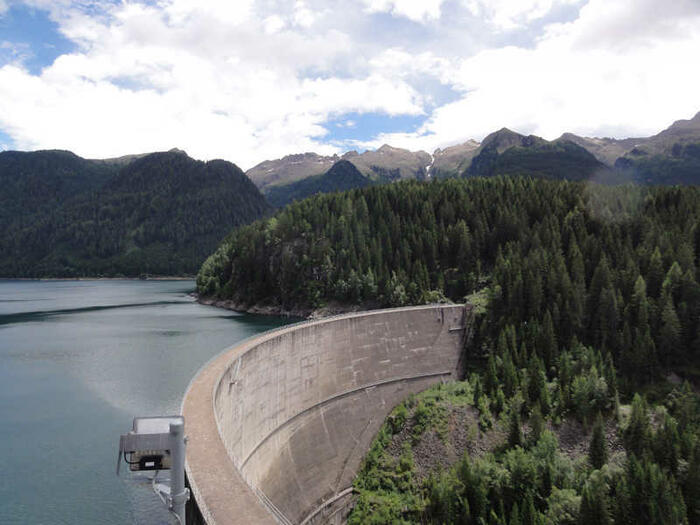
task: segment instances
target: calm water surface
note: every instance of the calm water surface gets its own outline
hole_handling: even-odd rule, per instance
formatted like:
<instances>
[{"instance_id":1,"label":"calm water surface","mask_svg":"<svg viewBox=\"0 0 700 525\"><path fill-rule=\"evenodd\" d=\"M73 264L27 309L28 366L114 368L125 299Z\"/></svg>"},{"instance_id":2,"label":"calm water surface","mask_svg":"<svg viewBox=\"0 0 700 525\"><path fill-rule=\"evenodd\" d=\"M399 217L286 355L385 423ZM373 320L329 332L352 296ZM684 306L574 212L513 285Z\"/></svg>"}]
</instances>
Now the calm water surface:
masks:
<instances>
[{"instance_id":1,"label":"calm water surface","mask_svg":"<svg viewBox=\"0 0 700 525\"><path fill-rule=\"evenodd\" d=\"M126 474L123 464L121 479L115 476L118 436L130 429L133 416L178 413L183 392L199 367L226 347L249 336L288 323L288 319L238 314L197 304L187 294L195 288L192 281L71 281L47 282L0 280L0 524L150 524L173 523L151 490L147 476Z\"/></svg>"}]
</instances>

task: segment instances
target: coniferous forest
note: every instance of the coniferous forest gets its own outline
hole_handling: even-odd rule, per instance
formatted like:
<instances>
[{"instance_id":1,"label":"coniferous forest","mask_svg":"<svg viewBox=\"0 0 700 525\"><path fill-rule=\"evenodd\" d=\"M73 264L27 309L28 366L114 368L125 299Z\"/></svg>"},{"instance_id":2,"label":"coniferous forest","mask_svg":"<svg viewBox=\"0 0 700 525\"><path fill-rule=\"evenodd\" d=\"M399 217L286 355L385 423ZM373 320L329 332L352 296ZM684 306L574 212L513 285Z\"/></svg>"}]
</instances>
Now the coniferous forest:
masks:
<instances>
[{"instance_id":1,"label":"coniferous forest","mask_svg":"<svg viewBox=\"0 0 700 525\"><path fill-rule=\"evenodd\" d=\"M55 277L167 275L192 275L232 227L248 223L267 214L271 208L253 184L236 165L222 160L206 162L196 161L179 151L154 153L123 163L85 160L69 152L54 151L0 153L0 185L3 189L0 199L0 270L0 277Z\"/></svg>"},{"instance_id":2,"label":"coniferous forest","mask_svg":"<svg viewBox=\"0 0 700 525\"><path fill-rule=\"evenodd\" d=\"M466 381L440 386L413 397L396 408L380 432L355 483L357 497L350 523L481 523L510 524L563 523L700 523L700 404L694 386L700 376L700 286L697 281L700 249L700 194L698 188L613 186L536 179L495 177L427 182L410 181L314 197L288 206L272 217L235 230L202 265L197 280L199 294L250 304L316 308L334 302L376 307L467 300L474 304L474 334L466 349L468 360ZM426 468L424 446L431 438L450 448L460 427L462 448L457 459ZM584 442L569 444L572 424Z\"/></svg>"}]
</instances>

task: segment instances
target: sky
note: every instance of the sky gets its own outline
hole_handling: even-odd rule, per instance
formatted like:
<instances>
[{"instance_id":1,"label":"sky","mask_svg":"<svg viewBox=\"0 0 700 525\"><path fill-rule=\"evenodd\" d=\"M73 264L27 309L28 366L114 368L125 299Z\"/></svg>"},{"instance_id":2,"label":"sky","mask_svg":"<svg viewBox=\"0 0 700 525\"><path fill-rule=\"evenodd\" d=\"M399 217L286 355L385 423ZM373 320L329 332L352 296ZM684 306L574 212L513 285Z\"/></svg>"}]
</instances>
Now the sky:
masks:
<instances>
[{"instance_id":1,"label":"sky","mask_svg":"<svg viewBox=\"0 0 700 525\"><path fill-rule=\"evenodd\" d=\"M346 0L0 0L0 149L67 149L89 159L179 148L198 159L225 158L247 169L261 161L307 151L328 154L377 148L383 144L428 151L482 137L502 127L552 140L566 131L588 136L647 136L700 112L700 0Z\"/></svg>"}]
</instances>

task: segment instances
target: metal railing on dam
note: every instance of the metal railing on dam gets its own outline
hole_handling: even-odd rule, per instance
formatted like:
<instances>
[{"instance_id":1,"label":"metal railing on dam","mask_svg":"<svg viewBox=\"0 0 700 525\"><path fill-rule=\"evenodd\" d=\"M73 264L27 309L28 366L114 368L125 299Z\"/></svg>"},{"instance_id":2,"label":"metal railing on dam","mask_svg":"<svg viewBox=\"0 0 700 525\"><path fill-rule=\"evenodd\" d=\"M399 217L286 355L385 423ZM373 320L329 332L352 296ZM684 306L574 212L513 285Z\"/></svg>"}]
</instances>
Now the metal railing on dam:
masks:
<instances>
[{"instance_id":1,"label":"metal railing on dam","mask_svg":"<svg viewBox=\"0 0 700 525\"><path fill-rule=\"evenodd\" d=\"M350 499L352 482L373 439L391 409L410 394L458 375L469 319L469 307L462 305L431 305L354 313L283 327L243 341L207 363L193 379L185 395L182 408L187 424L188 444L186 469L190 485L204 520L211 525L267 523L304 524L342 522Z\"/></svg>"}]
</instances>

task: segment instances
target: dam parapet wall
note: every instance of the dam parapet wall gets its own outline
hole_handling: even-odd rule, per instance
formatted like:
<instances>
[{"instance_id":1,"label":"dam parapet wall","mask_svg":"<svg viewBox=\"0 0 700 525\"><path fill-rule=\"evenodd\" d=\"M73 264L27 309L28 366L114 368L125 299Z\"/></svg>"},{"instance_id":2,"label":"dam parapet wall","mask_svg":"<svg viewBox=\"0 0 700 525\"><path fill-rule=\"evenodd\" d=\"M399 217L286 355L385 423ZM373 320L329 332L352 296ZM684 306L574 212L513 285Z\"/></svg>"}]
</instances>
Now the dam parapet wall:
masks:
<instances>
[{"instance_id":1,"label":"dam parapet wall","mask_svg":"<svg viewBox=\"0 0 700 525\"><path fill-rule=\"evenodd\" d=\"M352 494L352 482L371 443L391 409L408 396L437 382L457 378L469 320L469 309L463 305L434 305L354 313L293 325L259 335L234 346L207 364L193 380L182 404L189 434L187 475L203 516L209 524L236 523L341 523Z\"/></svg>"}]
</instances>

